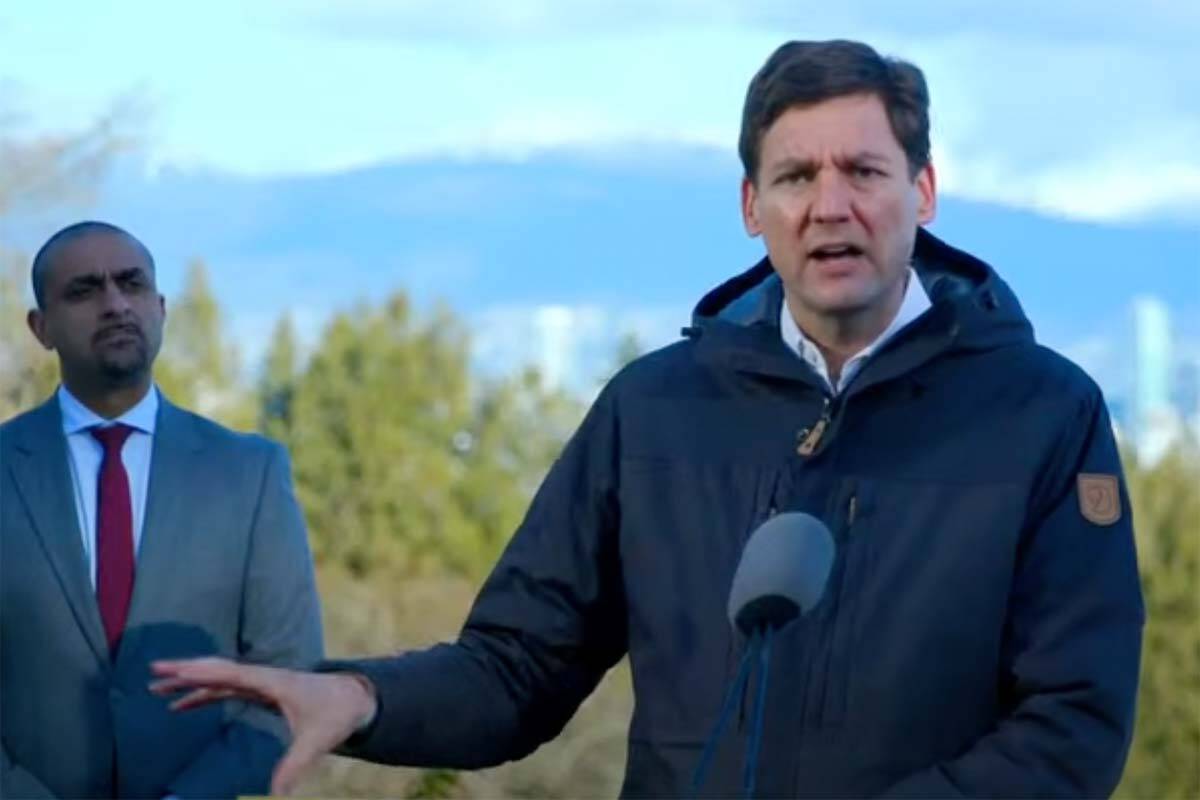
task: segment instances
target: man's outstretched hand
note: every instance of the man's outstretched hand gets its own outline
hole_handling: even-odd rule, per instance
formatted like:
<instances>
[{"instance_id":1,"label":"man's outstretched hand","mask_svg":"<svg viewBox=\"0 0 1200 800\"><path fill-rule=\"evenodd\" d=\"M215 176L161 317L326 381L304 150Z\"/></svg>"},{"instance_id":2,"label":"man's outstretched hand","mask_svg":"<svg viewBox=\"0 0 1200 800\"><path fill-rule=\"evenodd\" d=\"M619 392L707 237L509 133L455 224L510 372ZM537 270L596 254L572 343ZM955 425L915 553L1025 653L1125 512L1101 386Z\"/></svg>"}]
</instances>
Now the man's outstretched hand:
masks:
<instances>
[{"instance_id":1,"label":"man's outstretched hand","mask_svg":"<svg viewBox=\"0 0 1200 800\"><path fill-rule=\"evenodd\" d=\"M183 710L232 698L247 700L278 710L287 721L293 737L291 746L273 773L271 794L288 794L306 772L321 758L349 738L376 710L376 702L370 683L364 678L347 673L309 673L241 663L219 658L193 659L155 662L150 666L159 679L150 684L150 691L161 696L187 691L171 703L172 710Z\"/></svg>"}]
</instances>

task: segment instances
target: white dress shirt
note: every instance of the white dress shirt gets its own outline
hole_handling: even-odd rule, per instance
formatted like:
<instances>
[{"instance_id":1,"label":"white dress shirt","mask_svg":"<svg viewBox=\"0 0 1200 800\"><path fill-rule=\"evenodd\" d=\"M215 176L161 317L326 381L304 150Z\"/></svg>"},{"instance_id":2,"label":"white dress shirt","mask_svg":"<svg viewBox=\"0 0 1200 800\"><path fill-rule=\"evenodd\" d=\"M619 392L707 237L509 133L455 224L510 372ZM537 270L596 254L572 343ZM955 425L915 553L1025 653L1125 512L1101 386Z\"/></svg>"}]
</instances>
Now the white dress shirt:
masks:
<instances>
[{"instance_id":1,"label":"white dress shirt","mask_svg":"<svg viewBox=\"0 0 1200 800\"><path fill-rule=\"evenodd\" d=\"M840 394L861 369L869 357L877 351L889 340L904 328L924 314L931 306L930 300L914 270L910 266L904 297L896 315L891 322L877 338L845 363L836 385L831 381L827 364L818 346L803 333L791 315L786 302L782 304L780 320L781 335L785 344L802 359L810 365L833 395Z\"/></svg>"},{"instance_id":2,"label":"white dress shirt","mask_svg":"<svg viewBox=\"0 0 1200 800\"><path fill-rule=\"evenodd\" d=\"M140 547L149 479L153 439L159 402L158 392L153 386L141 401L115 420L107 420L87 408L64 387L60 386L58 396L69 455L69 463L84 551L94 589L97 569L96 553L98 480L104 452L102 446L91 433L92 428L122 423L135 429L123 445L122 458L130 484L135 559Z\"/></svg>"}]
</instances>

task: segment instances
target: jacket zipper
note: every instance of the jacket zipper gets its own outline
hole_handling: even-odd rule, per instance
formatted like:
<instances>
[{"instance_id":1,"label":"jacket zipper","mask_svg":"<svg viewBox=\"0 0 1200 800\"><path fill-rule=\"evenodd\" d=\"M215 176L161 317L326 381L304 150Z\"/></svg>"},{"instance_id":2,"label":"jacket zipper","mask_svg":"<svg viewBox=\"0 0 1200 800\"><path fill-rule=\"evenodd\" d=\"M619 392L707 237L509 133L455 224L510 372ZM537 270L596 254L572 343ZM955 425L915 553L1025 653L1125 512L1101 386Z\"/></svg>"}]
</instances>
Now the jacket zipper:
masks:
<instances>
[{"instance_id":1,"label":"jacket zipper","mask_svg":"<svg viewBox=\"0 0 1200 800\"><path fill-rule=\"evenodd\" d=\"M816 451L831 421L831 400L827 397L824 401L824 405L820 417L811 429L802 429L798 436L800 441L796 451L800 456L809 457Z\"/></svg>"}]
</instances>

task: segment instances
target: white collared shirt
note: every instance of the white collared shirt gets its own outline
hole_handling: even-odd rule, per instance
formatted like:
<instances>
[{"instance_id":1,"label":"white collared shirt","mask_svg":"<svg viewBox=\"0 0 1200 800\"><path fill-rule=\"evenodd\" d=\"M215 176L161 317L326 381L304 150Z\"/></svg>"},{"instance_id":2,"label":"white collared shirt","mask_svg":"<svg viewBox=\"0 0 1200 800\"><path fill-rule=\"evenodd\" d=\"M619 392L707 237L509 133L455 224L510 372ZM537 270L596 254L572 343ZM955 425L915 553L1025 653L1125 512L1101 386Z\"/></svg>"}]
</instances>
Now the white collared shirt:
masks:
<instances>
[{"instance_id":1,"label":"white collared shirt","mask_svg":"<svg viewBox=\"0 0 1200 800\"><path fill-rule=\"evenodd\" d=\"M138 403L115 420L107 420L86 407L61 385L57 394L62 414L63 428L68 444L69 460L80 530L93 588L96 584L96 552L98 479L104 452L102 446L91 433L89 429L122 423L134 428L122 449L122 461L126 469L130 486L135 558L139 551L148 489L153 438L159 404L158 392L153 386Z\"/></svg>"},{"instance_id":2,"label":"white collared shirt","mask_svg":"<svg viewBox=\"0 0 1200 800\"><path fill-rule=\"evenodd\" d=\"M780 328L783 341L790 349L811 366L833 395L839 395L863 367L867 359L904 328L924 314L932 306L929 298L914 270L910 267L904 296L901 305L892 321L877 338L845 363L836 385L831 381L827 364L818 346L803 333L791 315L786 302L782 304L780 315Z\"/></svg>"}]
</instances>

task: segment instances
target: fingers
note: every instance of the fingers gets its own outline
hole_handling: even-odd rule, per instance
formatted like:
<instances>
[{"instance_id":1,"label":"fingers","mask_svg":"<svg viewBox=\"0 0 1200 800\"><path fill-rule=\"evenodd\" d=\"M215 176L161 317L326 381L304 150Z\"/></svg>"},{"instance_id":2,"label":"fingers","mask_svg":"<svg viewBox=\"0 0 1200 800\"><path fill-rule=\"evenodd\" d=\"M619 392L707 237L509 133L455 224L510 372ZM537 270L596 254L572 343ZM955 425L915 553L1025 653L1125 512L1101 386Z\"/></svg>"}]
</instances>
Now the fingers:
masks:
<instances>
[{"instance_id":1,"label":"fingers","mask_svg":"<svg viewBox=\"0 0 1200 800\"><path fill-rule=\"evenodd\" d=\"M240 696L236 692L229 690L222 690L201 688L193 690L186 695L173 701L169 707L172 711L182 711Z\"/></svg>"},{"instance_id":2,"label":"fingers","mask_svg":"<svg viewBox=\"0 0 1200 800\"><path fill-rule=\"evenodd\" d=\"M191 684L176 678L171 678L154 681L148 684L148 688L151 693L161 696L165 696L182 690L190 688Z\"/></svg>"},{"instance_id":3,"label":"fingers","mask_svg":"<svg viewBox=\"0 0 1200 800\"><path fill-rule=\"evenodd\" d=\"M209 657L203 658L152 662L151 669L160 678L149 683L148 690L159 697L187 690L193 690L184 697L176 700L170 705L173 710L184 710L231 698L243 699L269 706L279 706L281 694L290 673L285 670L248 664L240 664L226 659Z\"/></svg>"},{"instance_id":4,"label":"fingers","mask_svg":"<svg viewBox=\"0 0 1200 800\"><path fill-rule=\"evenodd\" d=\"M160 694L185 688L200 687L232 690L241 693L252 693L263 696L269 696L273 687L285 671L273 668L247 664L241 664L222 658L209 657L183 660L158 661L151 663L151 671L161 679L150 684Z\"/></svg>"},{"instance_id":5,"label":"fingers","mask_svg":"<svg viewBox=\"0 0 1200 800\"><path fill-rule=\"evenodd\" d=\"M196 658L172 659L162 659L151 662L151 671L157 675L168 676L184 673L193 674L199 671L210 671L215 667L225 664L233 663L226 659L215 657L200 657Z\"/></svg>"},{"instance_id":6,"label":"fingers","mask_svg":"<svg viewBox=\"0 0 1200 800\"><path fill-rule=\"evenodd\" d=\"M355 679L344 675L312 675L303 677L303 686L296 687L294 701L282 709L294 736L292 746L277 766L272 781L272 794L288 794L295 789L304 774L322 757L331 751L350 736L362 715L346 687L351 686L351 692L362 694L363 690Z\"/></svg>"},{"instance_id":7,"label":"fingers","mask_svg":"<svg viewBox=\"0 0 1200 800\"><path fill-rule=\"evenodd\" d=\"M270 668L247 664L240 664L227 659L212 657L191 659L155 661L151 665L152 672L162 678L174 678L190 685L222 686L228 688L237 688L261 691L263 683L269 681Z\"/></svg>"}]
</instances>

